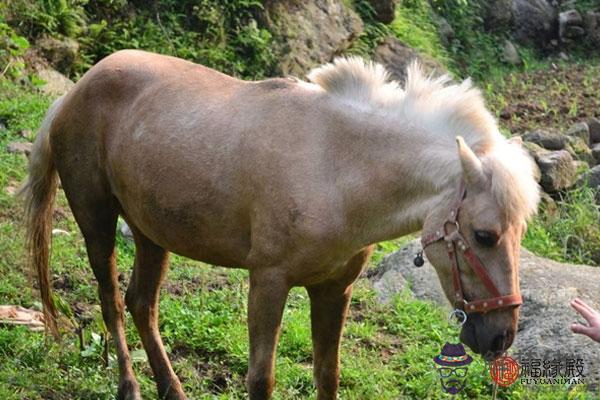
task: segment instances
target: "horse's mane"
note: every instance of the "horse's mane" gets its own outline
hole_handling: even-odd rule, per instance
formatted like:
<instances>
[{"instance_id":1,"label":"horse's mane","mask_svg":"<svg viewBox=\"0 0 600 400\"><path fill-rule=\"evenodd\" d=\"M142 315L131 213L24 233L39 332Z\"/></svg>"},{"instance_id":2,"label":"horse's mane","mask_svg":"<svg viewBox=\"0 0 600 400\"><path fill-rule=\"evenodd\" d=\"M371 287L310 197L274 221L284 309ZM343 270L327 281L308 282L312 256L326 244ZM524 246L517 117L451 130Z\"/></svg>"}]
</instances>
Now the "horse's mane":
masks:
<instances>
[{"instance_id":1,"label":"horse's mane","mask_svg":"<svg viewBox=\"0 0 600 400\"><path fill-rule=\"evenodd\" d=\"M511 217L529 218L535 213L539 199L539 189L534 177L536 167L531 158L521 146L509 143L499 132L495 119L487 109L481 92L467 79L458 84L452 82L452 77L445 75L436 78L425 76L418 62L413 62L407 69L407 78L403 88L398 82L390 81L390 75L382 65L365 61L359 57L338 58L332 63L313 69L308 76L309 80L326 91L347 101L383 111L392 118L402 118L405 123L418 128L422 134L431 136L431 153L446 160L447 168L440 177L440 185L461 174L455 140L456 135L461 135L481 160L492 181L492 191L500 207Z\"/></svg>"}]
</instances>

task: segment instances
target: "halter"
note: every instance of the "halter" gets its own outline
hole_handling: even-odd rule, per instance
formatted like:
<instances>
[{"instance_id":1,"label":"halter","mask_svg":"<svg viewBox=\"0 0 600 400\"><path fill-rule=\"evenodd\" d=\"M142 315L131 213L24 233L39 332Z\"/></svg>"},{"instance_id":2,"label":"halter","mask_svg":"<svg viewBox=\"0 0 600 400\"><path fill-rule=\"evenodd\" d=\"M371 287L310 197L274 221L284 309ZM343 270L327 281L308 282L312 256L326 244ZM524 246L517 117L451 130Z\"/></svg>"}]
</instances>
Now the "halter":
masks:
<instances>
[{"instance_id":1,"label":"halter","mask_svg":"<svg viewBox=\"0 0 600 400\"><path fill-rule=\"evenodd\" d=\"M492 310L508 307L522 305L522 296L518 293L502 296L478 257L474 252L467 241L461 233L458 216L462 203L466 196L465 182L461 182L458 199L455 205L451 210L448 218L444 223L441 229L430 234L422 236L421 243L423 249L432 244L441 240L445 242L447 251L452 267L455 306L459 309L464 309L467 313L476 312L485 313ZM459 251L488 291L493 297L480 300L466 301L463 291L460 278L460 271L458 267L458 255ZM415 260L415 265L422 264L422 250Z\"/></svg>"}]
</instances>

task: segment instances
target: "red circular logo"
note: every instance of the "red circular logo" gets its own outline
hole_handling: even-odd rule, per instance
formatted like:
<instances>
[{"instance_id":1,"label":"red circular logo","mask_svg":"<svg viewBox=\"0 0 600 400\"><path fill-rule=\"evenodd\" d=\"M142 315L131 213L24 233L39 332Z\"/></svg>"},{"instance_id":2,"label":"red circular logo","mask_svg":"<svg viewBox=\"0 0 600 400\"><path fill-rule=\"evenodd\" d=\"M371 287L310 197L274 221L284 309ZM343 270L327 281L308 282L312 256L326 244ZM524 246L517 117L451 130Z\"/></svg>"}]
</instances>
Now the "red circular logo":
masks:
<instances>
[{"instance_id":1,"label":"red circular logo","mask_svg":"<svg viewBox=\"0 0 600 400\"><path fill-rule=\"evenodd\" d=\"M507 356L503 356L496 359L490 365L490 375L494 382L503 387L507 387L513 384L517 379L519 375L520 370L519 365L513 358Z\"/></svg>"}]
</instances>

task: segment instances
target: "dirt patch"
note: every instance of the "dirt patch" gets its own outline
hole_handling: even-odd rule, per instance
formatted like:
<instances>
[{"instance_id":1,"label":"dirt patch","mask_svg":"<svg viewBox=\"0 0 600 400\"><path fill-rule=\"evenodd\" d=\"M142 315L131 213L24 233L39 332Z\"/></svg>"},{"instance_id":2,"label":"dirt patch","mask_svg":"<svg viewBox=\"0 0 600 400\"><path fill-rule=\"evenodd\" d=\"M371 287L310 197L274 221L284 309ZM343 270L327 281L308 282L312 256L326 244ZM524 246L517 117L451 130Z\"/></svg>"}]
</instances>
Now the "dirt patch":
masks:
<instances>
[{"instance_id":1,"label":"dirt patch","mask_svg":"<svg viewBox=\"0 0 600 400\"><path fill-rule=\"evenodd\" d=\"M584 121L592 117L600 117L600 93L598 89L600 82L600 65L567 64L565 65L553 65L548 69L531 72L508 74L498 83L494 87L488 97L488 103L491 109L495 111L499 117L501 126L508 129L514 134L522 134L533 129L543 127L552 127L564 130L574 123Z\"/></svg>"}]
</instances>

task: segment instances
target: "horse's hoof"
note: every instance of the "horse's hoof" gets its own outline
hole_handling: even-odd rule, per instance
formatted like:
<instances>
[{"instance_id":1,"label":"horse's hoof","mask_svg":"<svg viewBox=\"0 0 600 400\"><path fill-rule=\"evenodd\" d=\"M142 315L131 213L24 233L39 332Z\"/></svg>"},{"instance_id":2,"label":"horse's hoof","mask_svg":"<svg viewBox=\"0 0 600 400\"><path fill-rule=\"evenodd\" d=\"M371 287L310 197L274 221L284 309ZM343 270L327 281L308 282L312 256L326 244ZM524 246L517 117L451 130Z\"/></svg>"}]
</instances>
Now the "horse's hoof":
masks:
<instances>
[{"instance_id":1,"label":"horse's hoof","mask_svg":"<svg viewBox=\"0 0 600 400\"><path fill-rule=\"evenodd\" d=\"M126 380L121 382L120 381L117 397L118 400L143 400L140 393L139 384L135 381Z\"/></svg>"}]
</instances>

